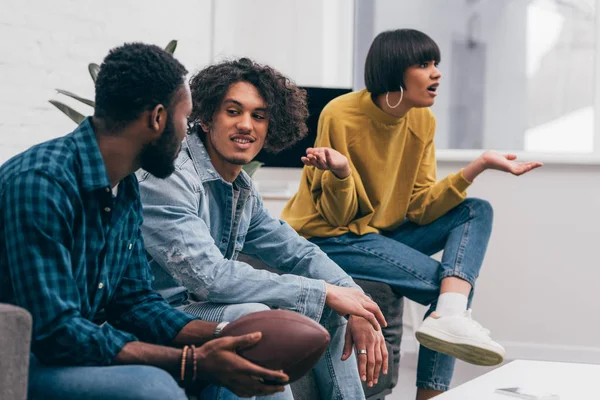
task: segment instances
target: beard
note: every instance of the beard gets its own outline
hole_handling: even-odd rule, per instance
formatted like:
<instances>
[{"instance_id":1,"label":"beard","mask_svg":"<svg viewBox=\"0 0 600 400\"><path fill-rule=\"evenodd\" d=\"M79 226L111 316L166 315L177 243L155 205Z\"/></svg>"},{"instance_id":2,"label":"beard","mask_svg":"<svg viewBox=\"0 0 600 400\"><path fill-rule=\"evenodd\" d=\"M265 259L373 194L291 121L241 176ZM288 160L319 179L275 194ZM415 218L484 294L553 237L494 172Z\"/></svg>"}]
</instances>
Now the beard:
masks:
<instances>
[{"instance_id":1,"label":"beard","mask_svg":"<svg viewBox=\"0 0 600 400\"><path fill-rule=\"evenodd\" d=\"M248 162L245 158L239 157L229 157L231 158L226 158L226 161L230 163L230 164L244 166L242 165L246 165L249 161Z\"/></svg>"},{"instance_id":2,"label":"beard","mask_svg":"<svg viewBox=\"0 0 600 400\"><path fill-rule=\"evenodd\" d=\"M143 149L140 155L141 168L142 168L154 176L160 179L166 178L174 172L175 168L175 160L179 152L180 144L175 133L175 127L169 114L167 114L167 119L165 128L163 133L157 141L153 143L148 143Z\"/></svg>"}]
</instances>

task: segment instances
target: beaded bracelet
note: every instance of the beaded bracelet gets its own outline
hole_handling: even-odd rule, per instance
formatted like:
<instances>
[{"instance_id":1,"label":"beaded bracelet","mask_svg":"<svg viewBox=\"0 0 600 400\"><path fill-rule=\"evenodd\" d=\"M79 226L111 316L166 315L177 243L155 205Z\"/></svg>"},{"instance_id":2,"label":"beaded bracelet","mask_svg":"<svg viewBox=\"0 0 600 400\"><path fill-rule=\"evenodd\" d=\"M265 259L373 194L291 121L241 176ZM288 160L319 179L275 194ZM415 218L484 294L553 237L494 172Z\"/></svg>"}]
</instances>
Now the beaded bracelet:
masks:
<instances>
[{"instance_id":1,"label":"beaded bracelet","mask_svg":"<svg viewBox=\"0 0 600 400\"><path fill-rule=\"evenodd\" d=\"M196 381L197 377L197 360L195 352L195 348L196 349L194 345L191 345L193 362L193 381Z\"/></svg>"},{"instance_id":2,"label":"beaded bracelet","mask_svg":"<svg viewBox=\"0 0 600 400\"><path fill-rule=\"evenodd\" d=\"M184 346L182 353L181 370L181 381L183 382L185 379L185 366L187 359L186 354L187 356L188 345Z\"/></svg>"}]
</instances>

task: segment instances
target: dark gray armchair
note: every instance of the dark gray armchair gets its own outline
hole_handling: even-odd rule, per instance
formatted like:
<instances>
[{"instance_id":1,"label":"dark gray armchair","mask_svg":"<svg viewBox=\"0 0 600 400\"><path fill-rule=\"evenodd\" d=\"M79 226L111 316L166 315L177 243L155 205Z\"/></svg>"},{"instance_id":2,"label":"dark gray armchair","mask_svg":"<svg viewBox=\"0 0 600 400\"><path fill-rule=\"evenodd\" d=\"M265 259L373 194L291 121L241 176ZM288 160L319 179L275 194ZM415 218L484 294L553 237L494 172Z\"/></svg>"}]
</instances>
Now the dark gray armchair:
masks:
<instances>
[{"instance_id":1,"label":"dark gray armchair","mask_svg":"<svg viewBox=\"0 0 600 400\"><path fill-rule=\"evenodd\" d=\"M27 388L32 322L30 314L24 309L10 305L0 303L0 399L5 400L25 400L27 397Z\"/></svg>"}]
</instances>

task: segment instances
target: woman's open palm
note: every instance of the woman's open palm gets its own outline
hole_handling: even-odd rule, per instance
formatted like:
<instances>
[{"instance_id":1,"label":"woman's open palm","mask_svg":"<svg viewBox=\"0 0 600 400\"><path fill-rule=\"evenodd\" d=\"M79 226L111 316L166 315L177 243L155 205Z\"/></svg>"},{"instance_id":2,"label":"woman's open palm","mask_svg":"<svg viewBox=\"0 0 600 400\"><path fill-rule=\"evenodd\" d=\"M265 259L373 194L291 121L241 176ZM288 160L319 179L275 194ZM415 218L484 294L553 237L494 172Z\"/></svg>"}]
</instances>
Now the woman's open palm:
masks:
<instances>
[{"instance_id":1,"label":"woman's open palm","mask_svg":"<svg viewBox=\"0 0 600 400\"><path fill-rule=\"evenodd\" d=\"M308 148L306 151L306 156L301 158L302 162L306 165L315 167L322 170L331 170L339 178L344 178L350 174L350 170L348 160L346 157L334 149L325 147L320 147L316 148Z\"/></svg>"},{"instance_id":2,"label":"woman's open palm","mask_svg":"<svg viewBox=\"0 0 600 400\"><path fill-rule=\"evenodd\" d=\"M513 154L502 154L496 151L491 150L485 152L482 156L488 169L493 169L510 173L517 176L524 174L536 168L540 167L544 164L538 161L520 162L515 161L517 156Z\"/></svg>"}]
</instances>

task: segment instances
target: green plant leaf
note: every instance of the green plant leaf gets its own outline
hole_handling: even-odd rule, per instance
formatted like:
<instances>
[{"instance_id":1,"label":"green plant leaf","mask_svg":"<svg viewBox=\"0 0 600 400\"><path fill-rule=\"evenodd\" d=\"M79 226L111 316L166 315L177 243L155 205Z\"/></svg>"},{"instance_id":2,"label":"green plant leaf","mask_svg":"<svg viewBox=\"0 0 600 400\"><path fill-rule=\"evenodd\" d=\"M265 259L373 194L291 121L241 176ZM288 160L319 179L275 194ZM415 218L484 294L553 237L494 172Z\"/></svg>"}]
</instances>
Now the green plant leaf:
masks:
<instances>
[{"instance_id":1,"label":"green plant leaf","mask_svg":"<svg viewBox=\"0 0 600 400\"><path fill-rule=\"evenodd\" d=\"M96 82L97 76L100 69L99 65L98 65L94 63L90 63L88 66L88 70L94 82Z\"/></svg>"},{"instance_id":2,"label":"green plant leaf","mask_svg":"<svg viewBox=\"0 0 600 400\"><path fill-rule=\"evenodd\" d=\"M62 94L77 100L91 107L95 107L95 105L94 101L83 98L71 92L64 90L60 89L56 89L58 93Z\"/></svg>"},{"instance_id":3,"label":"green plant leaf","mask_svg":"<svg viewBox=\"0 0 600 400\"><path fill-rule=\"evenodd\" d=\"M252 161L242 167L243 169L251 178L254 174L264 163L259 161Z\"/></svg>"},{"instance_id":4,"label":"green plant leaf","mask_svg":"<svg viewBox=\"0 0 600 400\"><path fill-rule=\"evenodd\" d=\"M177 40L171 40L165 48L165 51L171 54L174 54L175 51L177 46Z\"/></svg>"},{"instance_id":5,"label":"green plant leaf","mask_svg":"<svg viewBox=\"0 0 600 400\"><path fill-rule=\"evenodd\" d=\"M85 120L85 117L81 114L65 104L58 101L52 100L48 100L52 104L66 115L72 120L79 125L80 124Z\"/></svg>"}]
</instances>

